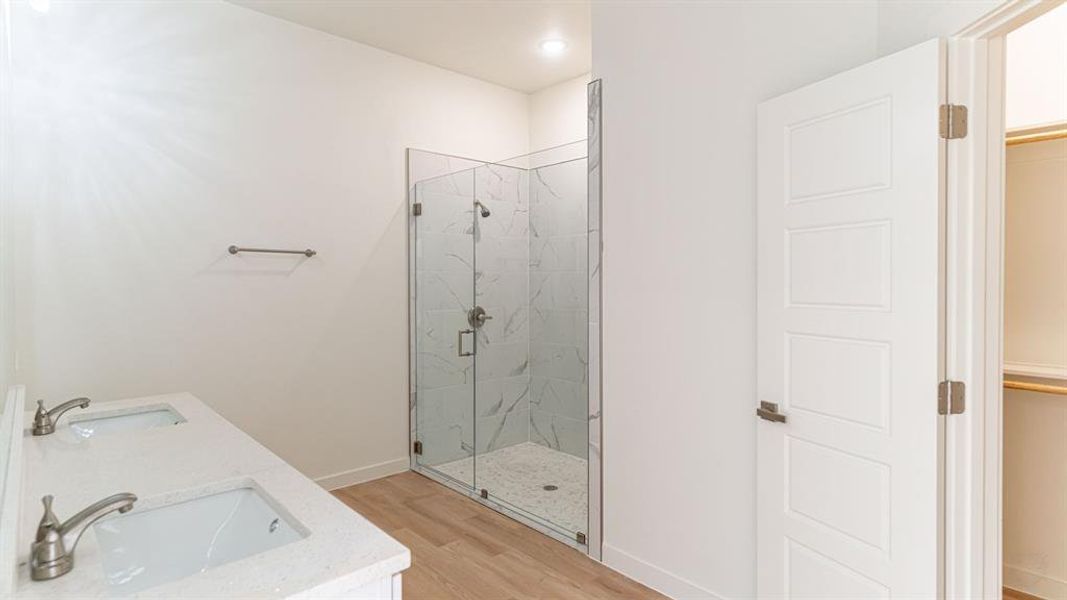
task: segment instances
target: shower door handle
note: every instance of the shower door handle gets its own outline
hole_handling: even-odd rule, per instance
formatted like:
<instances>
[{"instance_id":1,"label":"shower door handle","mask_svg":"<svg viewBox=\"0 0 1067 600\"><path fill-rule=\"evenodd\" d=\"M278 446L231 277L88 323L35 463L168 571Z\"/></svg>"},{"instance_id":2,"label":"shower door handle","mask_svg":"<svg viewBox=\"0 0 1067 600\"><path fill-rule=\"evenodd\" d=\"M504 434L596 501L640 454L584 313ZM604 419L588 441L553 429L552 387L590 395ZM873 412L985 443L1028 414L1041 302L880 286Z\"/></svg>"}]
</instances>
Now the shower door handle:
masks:
<instances>
[{"instance_id":1,"label":"shower door handle","mask_svg":"<svg viewBox=\"0 0 1067 600\"><path fill-rule=\"evenodd\" d=\"M457 340L458 356L465 357L474 356L475 354L474 349L468 352L464 352L463 345L463 336L466 334L474 334L475 330L473 329L467 329L458 331Z\"/></svg>"}]
</instances>

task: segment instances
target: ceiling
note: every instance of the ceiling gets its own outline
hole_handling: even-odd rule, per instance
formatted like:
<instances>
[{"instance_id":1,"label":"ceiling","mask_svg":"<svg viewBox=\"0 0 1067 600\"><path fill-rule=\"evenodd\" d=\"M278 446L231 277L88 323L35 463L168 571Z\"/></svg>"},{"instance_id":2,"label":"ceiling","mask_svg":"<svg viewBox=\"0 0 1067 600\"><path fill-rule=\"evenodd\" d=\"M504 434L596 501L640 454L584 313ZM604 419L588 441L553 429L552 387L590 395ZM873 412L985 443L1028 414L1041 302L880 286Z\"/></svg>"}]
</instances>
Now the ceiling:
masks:
<instances>
[{"instance_id":1,"label":"ceiling","mask_svg":"<svg viewBox=\"0 0 1067 600\"><path fill-rule=\"evenodd\" d=\"M235 4L421 61L527 93L539 90L589 72L591 68L590 0L231 0ZM569 45L561 57L549 58L541 55L538 43L549 38L564 39Z\"/></svg>"}]
</instances>

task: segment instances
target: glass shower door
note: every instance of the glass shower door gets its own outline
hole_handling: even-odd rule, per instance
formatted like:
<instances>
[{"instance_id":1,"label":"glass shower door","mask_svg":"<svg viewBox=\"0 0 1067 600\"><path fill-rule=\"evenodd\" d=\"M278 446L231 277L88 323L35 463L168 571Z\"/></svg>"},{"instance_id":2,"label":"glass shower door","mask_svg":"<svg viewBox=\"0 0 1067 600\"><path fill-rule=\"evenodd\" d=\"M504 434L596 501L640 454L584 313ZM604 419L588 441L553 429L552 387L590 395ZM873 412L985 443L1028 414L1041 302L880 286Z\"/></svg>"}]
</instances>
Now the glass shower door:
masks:
<instances>
[{"instance_id":1,"label":"glass shower door","mask_svg":"<svg viewBox=\"0 0 1067 600\"><path fill-rule=\"evenodd\" d=\"M475 399L475 332L468 321L468 312L474 304L475 275L474 232L474 171L470 169L418 182L414 186L414 264L413 292L414 312L414 353L416 462L473 489L476 441L474 403Z\"/></svg>"},{"instance_id":2,"label":"glass shower door","mask_svg":"<svg viewBox=\"0 0 1067 600\"><path fill-rule=\"evenodd\" d=\"M589 526L588 430L589 348L587 173L585 157L553 151L547 156L522 157L506 164L483 164L413 183L411 278L415 462L423 473L448 480L499 509L559 539L584 545Z\"/></svg>"},{"instance_id":3,"label":"glass shower door","mask_svg":"<svg viewBox=\"0 0 1067 600\"><path fill-rule=\"evenodd\" d=\"M587 405L587 271L586 168L584 158L533 168L493 164L475 169L474 199L487 209L475 214L475 302L493 318L478 329L475 371L476 488L543 527L583 543L588 526Z\"/></svg>"}]
</instances>

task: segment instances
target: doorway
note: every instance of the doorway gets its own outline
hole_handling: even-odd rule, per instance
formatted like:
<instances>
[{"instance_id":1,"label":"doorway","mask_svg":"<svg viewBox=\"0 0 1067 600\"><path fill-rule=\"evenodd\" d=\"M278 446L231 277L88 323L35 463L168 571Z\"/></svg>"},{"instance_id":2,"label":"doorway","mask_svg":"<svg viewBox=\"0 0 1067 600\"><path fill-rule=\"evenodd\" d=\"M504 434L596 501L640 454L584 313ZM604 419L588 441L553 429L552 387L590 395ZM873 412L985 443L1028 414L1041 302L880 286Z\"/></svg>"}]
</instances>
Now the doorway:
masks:
<instances>
[{"instance_id":1,"label":"doorway","mask_svg":"<svg viewBox=\"0 0 1067 600\"><path fill-rule=\"evenodd\" d=\"M1054 260L1054 237L1044 233L1048 218L1033 220L1039 206L1050 204L1024 192L1034 177L1048 177L1050 164L1035 161L1043 137L1057 134L1059 117L1041 117L1020 124L1009 89L1020 68L1012 69L1012 38L1024 33L1029 25L1041 29L1062 7L1060 1L1012 0L956 35L950 42L948 93L951 101L971 108L967 134L953 145L947 160L947 241L946 377L966 383L966 408L946 422L945 479L946 596L993 598L1021 593L1036 597L1063 597L1062 593L1034 586L1033 567L1052 575L1057 552L1040 549L1039 537L1023 533L1034 526L1008 513L1027 504L1019 486L1033 480L1048 485L1057 469L1039 475L1041 458L1035 461L1025 449L1045 437L1040 428L1052 425L1046 418L1035 423L1031 407L1051 390L1019 389L1023 385L1060 387L1050 332L1057 329L1053 288L1051 271L1039 265ZM1056 53L1044 52L1039 60L1024 58L1024 72L1033 72ZM1045 532L1054 532L1056 523L1045 521ZM1024 565L1029 575L1013 569ZM1063 108L1063 100L1050 103ZM1042 287L1034 298L1034 285ZM1057 502L1045 496L1045 504Z\"/></svg>"},{"instance_id":2,"label":"doorway","mask_svg":"<svg viewBox=\"0 0 1067 600\"><path fill-rule=\"evenodd\" d=\"M850 596L999 597L1002 593L1001 463L1003 359L1001 334L1003 287L1004 59L1007 34L1057 7L1057 2L1019 1L1006 4L950 41L943 57L921 45L765 102L759 109L759 172L758 415L757 533L760 595L815 594L830 589ZM897 71L909 72L906 82L920 87L927 73L945 77L916 106L907 105L906 85L893 89ZM905 213L867 211L886 196L923 180L936 183L887 204L894 210L932 211L912 223ZM930 312L882 330L910 301ZM901 254L900 241L934 270L898 269L911 254ZM880 134L904 123L914 128L889 134L892 144L879 146ZM898 170L898 151L915 161ZM905 338L912 330L932 333L931 338ZM877 110L886 97L892 99L882 118ZM933 147L935 132L941 131L941 147ZM940 124L930 109L941 104ZM903 483L912 489L900 496Z\"/></svg>"},{"instance_id":3,"label":"doorway","mask_svg":"<svg viewBox=\"0 0 1067 600\"><path fill-rule=\"evenodd\" d=\"M1003 328L1002 462L1003 466L1002 575L1005 598L1067 598L1067 333L1067 74L1067 5L1063 5L1006 35L1004 235Z\"/></svg>"}]
</instances>

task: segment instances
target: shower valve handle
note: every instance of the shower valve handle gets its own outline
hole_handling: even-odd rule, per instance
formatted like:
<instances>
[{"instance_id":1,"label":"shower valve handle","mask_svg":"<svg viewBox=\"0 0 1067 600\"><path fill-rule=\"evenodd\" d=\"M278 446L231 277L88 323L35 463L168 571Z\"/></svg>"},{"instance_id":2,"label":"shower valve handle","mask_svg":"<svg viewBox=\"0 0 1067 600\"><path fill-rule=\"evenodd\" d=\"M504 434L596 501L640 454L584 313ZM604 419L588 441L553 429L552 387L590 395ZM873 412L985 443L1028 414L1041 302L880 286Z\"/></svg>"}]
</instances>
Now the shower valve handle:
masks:
<instances>
[{"instance_id":1,"label":"shower valve handle","mask_svg":"<svg viewBox=\"0 0 1067 600\"><path fill-rule=\"evenodd\" d=\"M480 306L476 306L468 311L468 322L472 328L477 329L484 325L486 321L492 319L493 317L487 314L486 310Z\"/></svg>"}]
</instances>

